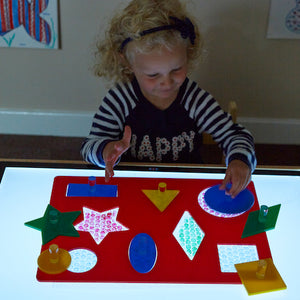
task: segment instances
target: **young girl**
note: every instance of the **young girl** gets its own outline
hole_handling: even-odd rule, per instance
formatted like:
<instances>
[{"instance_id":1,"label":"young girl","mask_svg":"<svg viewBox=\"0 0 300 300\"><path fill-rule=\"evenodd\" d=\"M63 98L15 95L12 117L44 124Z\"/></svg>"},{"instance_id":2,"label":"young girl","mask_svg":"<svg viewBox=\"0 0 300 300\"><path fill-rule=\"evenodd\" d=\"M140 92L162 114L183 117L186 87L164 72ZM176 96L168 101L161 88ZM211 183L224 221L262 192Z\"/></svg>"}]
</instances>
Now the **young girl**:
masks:
<instances>
[{"instance_id":1,"label":"young girl","mask_svg":"<svg viewBox=\"0 0 300 300\"><path fill-rule=\"evenodd\" d=\"M98 62L95 73L110 80L114 85L108 92L94 118L90 133L82 146L81 152L85 160L105 168L106 181L113 176L113 168L121 159L127 161L195 163L202 163L200 152L203 132L208 132L223 150L226 156L227 170L221 189L225 189L227 183L232 183L231 189L226 193L234 197L248 185L256 162L252 135L240 125L233 123L231 117L223 111L213 97L188 78L187 73L199 58L202 47L202 40L195 22L178 0L132 0L127 7L113 18L105 39L98 44Z\"/></svg>"}]
</instances>

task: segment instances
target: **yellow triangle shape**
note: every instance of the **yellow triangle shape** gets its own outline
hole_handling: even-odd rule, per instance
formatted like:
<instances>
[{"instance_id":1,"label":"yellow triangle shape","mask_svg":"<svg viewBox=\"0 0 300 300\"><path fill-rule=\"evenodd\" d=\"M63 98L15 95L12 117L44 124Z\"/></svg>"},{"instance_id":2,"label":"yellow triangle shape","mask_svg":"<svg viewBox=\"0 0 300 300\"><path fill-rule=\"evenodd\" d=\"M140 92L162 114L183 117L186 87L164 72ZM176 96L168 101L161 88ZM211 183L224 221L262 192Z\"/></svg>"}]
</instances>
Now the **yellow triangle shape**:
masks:
<instances>
[{"instance_id":1,"label":"yellow triangle shape","mask_svg":"<svg viewBox=\"0 0 300 300\"><path fill-rule=\"evenodd\" d=\"M151 201L162 213L167 207L174 199L178 194L180 190L167 190L166 188L166 184L164 183L160 183L158 189L156 190L142 190L143 192Z\"/></svg>"}]
</instances>

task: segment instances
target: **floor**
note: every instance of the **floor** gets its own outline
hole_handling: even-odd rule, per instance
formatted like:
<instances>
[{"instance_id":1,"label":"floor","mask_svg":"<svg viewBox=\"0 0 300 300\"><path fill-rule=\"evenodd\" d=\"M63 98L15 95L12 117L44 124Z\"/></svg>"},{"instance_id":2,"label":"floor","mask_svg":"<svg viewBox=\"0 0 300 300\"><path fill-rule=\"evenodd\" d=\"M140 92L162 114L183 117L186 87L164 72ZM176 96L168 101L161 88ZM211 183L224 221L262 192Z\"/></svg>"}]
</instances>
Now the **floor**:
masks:
<instances>
[{"instance_id":1,"label":"floor","mask_svg":"<svg viewBox=\"0 0 300 300\"><path fill-rule=\"evenodd\" d=\"M0 135L0 159L36 159L59 160L82 160L79 152L83 138L73 137L32 136L24 135ZM282 145L256 144L256 152L258 163L258 165L285 166L300 166L300 145ZM206 145L203 150L202 153L205 163L212 164L219 164L221 160L221 151L214 145Z\"/></svg>"}]
</instances>

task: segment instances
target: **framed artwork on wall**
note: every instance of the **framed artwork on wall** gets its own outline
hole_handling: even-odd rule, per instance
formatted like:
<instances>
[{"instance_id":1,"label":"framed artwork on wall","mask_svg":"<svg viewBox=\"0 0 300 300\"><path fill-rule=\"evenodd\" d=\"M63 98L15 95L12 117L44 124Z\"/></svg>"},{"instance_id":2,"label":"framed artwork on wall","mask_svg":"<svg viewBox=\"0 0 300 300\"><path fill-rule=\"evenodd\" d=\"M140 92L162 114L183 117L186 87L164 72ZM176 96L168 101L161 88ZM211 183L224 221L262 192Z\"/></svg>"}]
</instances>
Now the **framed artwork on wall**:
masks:
<instances>
[{"instance_id":1,"label":"framed artwork on wall","mask_svg":"<svg viewBox=\"0 0 300 300\"><path fill-rule=\"evenodd\" d=\"M58 4L57 0L0 0L0 47L34 48L47 49L58 49L59 45L58 32Z\"/></svg>"},{"instance_id":2,"label":"framed artwork on wall","mask_svg":"<svg viewBox=\"0 0 300 300\"><path fill-rule=\"evenodd\" d=\"M300 0L271 0L268 29L267 34L267 38L274 39L300 39Z\"/></svg>"}]
</instances>

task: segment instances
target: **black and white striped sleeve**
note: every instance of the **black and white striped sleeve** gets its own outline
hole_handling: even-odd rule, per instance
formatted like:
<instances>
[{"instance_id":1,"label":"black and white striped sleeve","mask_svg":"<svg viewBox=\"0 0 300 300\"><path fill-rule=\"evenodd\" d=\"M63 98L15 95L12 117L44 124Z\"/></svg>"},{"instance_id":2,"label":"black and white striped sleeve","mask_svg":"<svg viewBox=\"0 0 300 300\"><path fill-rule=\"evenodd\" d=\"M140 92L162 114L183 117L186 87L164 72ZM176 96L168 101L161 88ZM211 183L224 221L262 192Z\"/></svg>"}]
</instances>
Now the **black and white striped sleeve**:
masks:
<instances>
[{"instance_id":1,"label":"black and white striped sleeve","mask_svg":"<svg viewBox=\"0 0 300 300\"><path fill-rule=\"evenodd\" d=\"M123 133L126 115L127 117L129 113L136 105L136 98L133 92L132 86L128 84L118 85L114 88L110 90L103 100L98 110L94 116L90 133L83 143L81 149L81 154L86 161L105 168L105 164L102 155L103 150L107 143L121 139Z\"/></svg>"},{"instance_id":2,"label":"black and white striped sleeve","mask_svg":"<svg viewBox=\"0 0 300 300\"><path fill-rule=\"evenodd\" d=\"M256 166L256 159L254 147L254 141L250 132L241 125L233 122L231 116L227 113L223 111L212 95L200 88L195 82L191 82L188 86L185 94L183 98L183 105L188 112L191 118L195 120L198 131L201 135L204 132L211 134L216 143L220 146L223 151L226 158L226 164L228 165L232 160L237 159L241 160L247 164L253 172Z\"/></svg>"}]
</instances>

